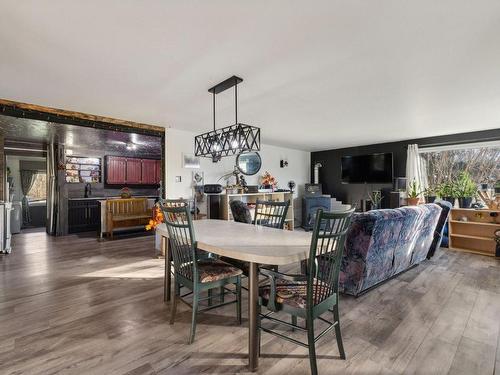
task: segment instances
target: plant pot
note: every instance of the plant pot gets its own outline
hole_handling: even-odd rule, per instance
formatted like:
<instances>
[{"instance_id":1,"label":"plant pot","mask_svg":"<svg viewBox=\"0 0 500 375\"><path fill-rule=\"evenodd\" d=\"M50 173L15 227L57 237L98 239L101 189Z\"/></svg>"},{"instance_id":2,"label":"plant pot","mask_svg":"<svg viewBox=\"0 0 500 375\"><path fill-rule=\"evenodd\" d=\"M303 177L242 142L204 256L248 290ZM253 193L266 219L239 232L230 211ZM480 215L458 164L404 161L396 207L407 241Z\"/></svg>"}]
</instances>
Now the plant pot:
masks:
<instances>
[{"instance_id":1,"label":"plant pot","mask_svg":"<svg viewBox=\"0 0 500 375\"><path fill-rule=\"evenodd\" d=\"M414 206L418 205L418 204L420 200L421 199L417 197L415 198L407 198L407 204L410 206Z\"/></svg>"},{"instance_id":2,"label":"plant pot","mask_svg":"<svg viewBox=\"0 0 500 375\"><path fill-rule=\"evenodd\" d=\"M459 207L462 208L469 208L472 202L472 197L460 197L462 198L458 198L459 202Z\"/></svg>"},{"instance_id":3,"label":"plant pot","mask_svg":"<svg viewBox=\"0 0 500 375\"><path fill-rule=\"evenodd\" d=\"M455 198L453 197L443 197L443 201L444 200L452 204L453 206L455 202Z\"/></svg>"},{"instance_id":4,"label":"plant pot","mask_svg":"<svg viewBox=\"0 0 500 375\"><path fill-rule=\"evenodd\" d=\"M434 203L434 202L436 198L436 196L426 196L426 202L429 203Z\"/></svg>"}]
</instances>

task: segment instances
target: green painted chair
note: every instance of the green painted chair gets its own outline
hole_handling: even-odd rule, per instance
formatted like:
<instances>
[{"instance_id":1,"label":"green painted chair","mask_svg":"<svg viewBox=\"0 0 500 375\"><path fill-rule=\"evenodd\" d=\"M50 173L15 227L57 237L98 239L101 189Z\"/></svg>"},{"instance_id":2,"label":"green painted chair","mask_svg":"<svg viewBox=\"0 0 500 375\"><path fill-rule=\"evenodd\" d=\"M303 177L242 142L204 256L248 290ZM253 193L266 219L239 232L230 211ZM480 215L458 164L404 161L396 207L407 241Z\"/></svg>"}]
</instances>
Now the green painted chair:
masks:
<instances>
[{"instance_id":1,"label":"green painted chair","mask_svg":"<svg viewBox=\"0 0 500 375\"><path fill-rule=\"evenodd\" d=\"M183 199L160 199L158 203L160 208L165 207L180 207L187 206L187 201ZM171 289L167 285L167 280L171 280L167 276L167 262L172 262L172 256L171 252L168 252L169 257L165 256L164 279L164 303L169 299L168 292ZM170 247L170 242L167 238L168 244L169 249Z\"/></svg>"},{"instance_id":2,"label":"green painted chair","mask_svg":"<svg viewBox=\"0 0 500 375\"><path fill-rule=\"evenodd\" d=\"M308 348L312 375L318 374L315 350L315 343L327 333L334 328L341 359L346 359L340 329L338 303L339 305L338 282L340 266L346 235L354 209L338 212L325 212L318 210L310 247L310 251L305 275L288 275L267 269L260 269L260 273L268 277L270 283L259 288L259 309L263 306L267 308L268 313L259 312L259 349L261 331L267 332L297 344ZM262 320L268 320L296 329L307 332L307 343L292 338L280 332L277 332L262 326ZM315 337L314 324L316 318L327 323L328 327ZM283 312L291 315L292 324L272 316L275 312ZM329 321L321 316L328 312L333 313L333 321ZM297 317L303 318L305 322L305 328L297 325Z\"/></svg>"},{"instance_id":3,"label":"green painted chair","mask_svg":"<svg viewBox=\"0 0 500 375\"><path fill-rule=\"evenodd\" d=\"M288 210L290 205L290 201L288 200L284 202L276 201L267 201L257 200L255 210L255 214L253 222L254 225L259 225L279 229L283 229L285 223Z\"/></svg>"},{"instance_id":4,"label":"green painted chair","mask_svg":"<svg viewBox=\"0 0 500 375\"><path fill-rule=\"evenodd\" d=\"M174 324L178 299L192 307L192 317L191 330L188 342L190 344L194 341L196 326L197 313L203 311L236 302L237 321L241 325L241 270L225 262L207 257L205 253L197 249L197 245L190 211L186 205L176 207L172 206L161 205L169 235L170 249L174 266L175 292L170 320L170 324ZM237 299L226 302L222 299L225 294L234 294ZM192 306L182 299L191 294L193 298ZM181 296L180 285L192 291ZM200 310L200 302L208 300L208 306ZM212 305L213 297L219 297L221 302L216 305ZM229 284L235 284L235 291L224 287ZM220 290L219 295L213 295L212 289ZM207 291L208 297L202 297L202 293Z\"/></svg>"},{"instance_id":5,"label":"green painted chair","mask_svg":"<svg viewBox=\"0 0 500 375\"><path fill-rule=\"evenodd\" d=\"M289 200L285 202L275 201L269 201L257 200L255 210L254 218L251 224L279 229L284 229L287 214L290 204ZM243 275L248 276L249 268L249 263L247 262L225 257L221 257L222 260L235 266L243 270ZM232 214L237 222L239 217L244 216L241 212L236 212L242 209L241 205L235 205L231 204ZM263 265L262 267L270 268L276 270L279 268L275 265Z\"/></svg>"}]
</instances>

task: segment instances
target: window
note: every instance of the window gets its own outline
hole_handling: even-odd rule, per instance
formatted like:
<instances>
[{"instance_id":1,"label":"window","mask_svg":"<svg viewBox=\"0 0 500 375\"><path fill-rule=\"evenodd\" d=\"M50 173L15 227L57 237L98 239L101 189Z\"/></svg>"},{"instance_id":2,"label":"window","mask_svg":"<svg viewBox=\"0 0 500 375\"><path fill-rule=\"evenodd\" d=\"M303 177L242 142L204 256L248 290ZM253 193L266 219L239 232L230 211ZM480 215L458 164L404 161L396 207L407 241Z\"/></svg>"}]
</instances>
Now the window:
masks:
<instances>
[{"instance_id":1,"label":"window","mask_svg":"<svg viewBox=\"0 0 500 375\"><path fill-rule=\"evenodd\" d=\"M420 155L424 163L430 187L436 187L443 183L452 182L463 172L468 172L472 179L478 184L488 184L491 189L500 178L500 142L486 142L473 144L448 146L432 148L420 148Z\"/></svg>"},{"instance_id":2,"label":"window","mask_svg":"<svg viewBox=\"0 0 500 375\"><path fill-rule=\"evenodd\" d=\"M46 198L46 173L42 172L38 172L35 177L35 179L33 185L28 194L28 197L29 201L34 201L45 200Z\"/></svg>"}]
</instances>

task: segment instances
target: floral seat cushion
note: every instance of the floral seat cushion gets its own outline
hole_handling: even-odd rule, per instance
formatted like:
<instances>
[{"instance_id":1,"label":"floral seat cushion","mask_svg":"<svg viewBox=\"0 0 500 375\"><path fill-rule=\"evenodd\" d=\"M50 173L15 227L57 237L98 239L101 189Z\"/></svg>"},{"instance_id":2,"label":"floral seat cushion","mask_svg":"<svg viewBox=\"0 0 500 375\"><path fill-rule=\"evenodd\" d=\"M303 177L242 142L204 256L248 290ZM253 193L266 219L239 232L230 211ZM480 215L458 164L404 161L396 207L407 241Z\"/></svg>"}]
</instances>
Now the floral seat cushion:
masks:
<instances>
[{"instance_id":1,"label":"floral seat cushion","mask_svg":"<svg viewBox=\"0 0 500 375\"><path fill-rule=\"evenodd\" d=\"M296 308L305 308L307 303L307 281L295 281L277 280L276 289L276 303L286 305ZM326 283L318 282L315 279L313 292L313 296L317 295L319 296L321 292L329 287ZM265 285L259 288L259 295L264 300L269 300L270 296L270 285Z\"/></svg>"},{"instance_id":2,"label":"floral seat cushion","mask_svg":"<svg viewBox=\"0 0 500 375\"><path fill-rule=\"evenodd\" d=\"M212 282L240 275L244 272L241 269L234 267L227 263L219 260L205 260L198 262L199 275L201 283L205 283Z\"/></svg>"}]
</instances>

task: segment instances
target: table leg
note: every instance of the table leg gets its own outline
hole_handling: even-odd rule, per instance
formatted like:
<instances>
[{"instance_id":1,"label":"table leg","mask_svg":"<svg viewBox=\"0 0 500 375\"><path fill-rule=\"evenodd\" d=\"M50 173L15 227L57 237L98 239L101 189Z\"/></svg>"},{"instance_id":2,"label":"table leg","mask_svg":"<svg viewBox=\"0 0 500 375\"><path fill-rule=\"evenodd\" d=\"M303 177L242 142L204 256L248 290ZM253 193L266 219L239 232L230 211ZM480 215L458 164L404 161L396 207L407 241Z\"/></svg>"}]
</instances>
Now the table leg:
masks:
<instances>
[{"instance_id":1,"label":"table leg","mask_svg":"<svg viewBox=\"0 0 500 375\"><path fill-rule=\"evenodd\" d=\"M258 370L258 329L259 331L258 322L258 264L251 262L249 265L249 314L249 370L253 372Z\"/></svg>"},{"instance_id":2,"label":"table leg","mask_svg":"<svg viewBox=\"0 0 500 375\"><path fill-rule=\"evenodd\" d=\"M169 252L168 239L162 235L161 240L161 248L165 258L165 262L164 289L164 302L166 301L170 301L171 297L171 263L169 259Z\"/></svg>"}]
</instances>

